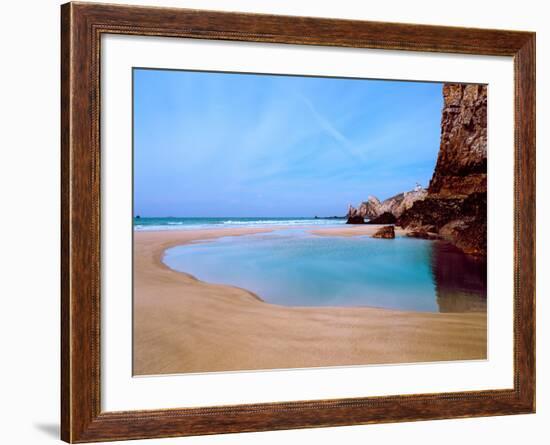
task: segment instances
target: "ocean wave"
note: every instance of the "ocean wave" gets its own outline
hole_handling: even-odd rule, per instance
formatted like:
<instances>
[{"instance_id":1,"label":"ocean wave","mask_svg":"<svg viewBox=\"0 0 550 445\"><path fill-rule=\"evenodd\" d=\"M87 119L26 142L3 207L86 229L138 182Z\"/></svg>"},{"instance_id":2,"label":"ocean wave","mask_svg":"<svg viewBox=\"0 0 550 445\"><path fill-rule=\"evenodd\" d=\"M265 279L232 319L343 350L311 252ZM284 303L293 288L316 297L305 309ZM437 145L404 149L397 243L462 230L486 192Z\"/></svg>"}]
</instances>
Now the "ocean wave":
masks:
<instances>
[{"instance_id":1,"label":"ocean wave","mask_svg":"<svg viewBox=\"0 0 550 445\"><path fill-rule=\"evenodd\" d=\"M190 225L186 225L182 223L177 225L171 224L172 225L167 224L159 225L135 225L134 228L135 231L159 231L182 230L195 230L209 228L213 228L220 227L220 225L208 225L206 224L202 225L196 224Z\"/></svg>"},{"instance_id":2,"label":"ocean wave","mask_svg":"<svg viewBox=\"0 0 550 445\"><path fill-rule=\"evenodd\" d=\"M290 225L317 225L338 224L346 221L340 220L306 219L286 220L273 220L265 219L267 220L249 221L227 220L222 222L223 225L239 225L246 226L269 225L283 225L281 226Z\"/></svg>"},{"instance_id":3,"label":"ocean wave","mask_svg":"<svg viewBox=\"0 0 550 445\"><path fill-rule=\"evenodd\" d=\"M140 231L184 230L212 229L224 227L256 227L275 226L279 227L304 225L305 226L317 226L338 225L346 223L344 219L294 219L290 220L270 219L261 219L252 221L248 220L227 219L214 222L203 222L205 223L178 221L169 221L158 224L136 224L133 230Z\"/></svg>"}]
</instances>

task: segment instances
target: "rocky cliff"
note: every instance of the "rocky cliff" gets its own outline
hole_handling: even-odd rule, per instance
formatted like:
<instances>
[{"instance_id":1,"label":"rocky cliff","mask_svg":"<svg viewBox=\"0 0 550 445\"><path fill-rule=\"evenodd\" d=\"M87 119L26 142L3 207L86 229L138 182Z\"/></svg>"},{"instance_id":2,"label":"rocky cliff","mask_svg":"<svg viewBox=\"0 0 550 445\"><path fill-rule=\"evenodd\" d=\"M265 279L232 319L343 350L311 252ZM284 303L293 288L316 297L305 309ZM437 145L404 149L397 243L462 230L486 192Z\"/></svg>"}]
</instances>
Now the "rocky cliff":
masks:
<instances>
[{"instance_id":1,"label":"rocky cliff","mask_svg":"<svg viewBox=\"0 0 550 445\"><path fill-rule=\"evenodd\" d=\"M435 169L425 197L415 202L398 217L397 224L421 234L429 232L435 233L448 240L467 253L486 256L487 223L487 86L480 85L444 84L443 89L444 106L442 111L440 148Z\"/></svg>"},{"instance_id":2,"label":"rocky cliff","mask_svg":"<svg viewBox=\"0 0 550 445\"><path fill-rule=\"evenodd\" d=\"M443 197L448 196L469 195L473 193L486 192L487 186L487 86L481 85L444 84L443 88L444 106L442 113L440 149L434 173L428 189L430 194L437 194Z\"/></svg>"},{"instance_id":3,"label":"rocky cliff","mask_svg":"<svg viewBox=\"0 0 550 445\"><path fill-rule=\"evenodd\" d=\"M390 213L397 219L406 210L412 207L413 203L418 200L422 199L427 196L427 190L417 186L414 190L398 194L380 202L378 198L372 196L368 196L368 200L363 202L356 208L350 205L348 211L348 223L353 224L359 224L364 223L365 218L372 222L376 222L377 218ZM380 223L389 223L381 221Z\"/></svg>"}]
</instances>

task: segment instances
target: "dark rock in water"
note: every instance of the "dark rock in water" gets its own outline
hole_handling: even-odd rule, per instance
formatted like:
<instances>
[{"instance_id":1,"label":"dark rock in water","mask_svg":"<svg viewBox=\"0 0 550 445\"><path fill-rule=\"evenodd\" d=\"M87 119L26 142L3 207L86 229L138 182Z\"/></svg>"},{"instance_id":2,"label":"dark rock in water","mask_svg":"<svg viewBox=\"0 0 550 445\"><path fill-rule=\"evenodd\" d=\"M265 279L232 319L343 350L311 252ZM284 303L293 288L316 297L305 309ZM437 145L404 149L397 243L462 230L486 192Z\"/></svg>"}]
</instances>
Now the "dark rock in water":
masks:
<instances>
[{"instance_id":1,"label":"dark rock in water","mask_svg":"<svg viewBox=\"0 0 550 445\"><path fill-rule=\"evenodd\" d=\"M394 214L389 212L385 212L380 215L374 218L369 220L367 224L395 224L397 220L397 218L393 215Z\"/></svg>"},{"instance_id":2,"label":"dark rock in water","mask_svg":"<svg viewBox=\"0 0 550 445\"><path fill-rule=\"evenodd\" d=\"M487 250L487 87L483 85L445 84L443 88L444 106L442 114L440 149L436 166L425 198L416 201L398 217L397 225L411 230L422 237L424 233L435 232L451 242L465 253L484 256Z\"/></svg>"},{"instance_id":3,"label":"dark rock in water","mask_svg":"<svg viewBox=\"0 0 550 445\"><path fill-rule=\"evenodd\" d=\"M385 226L381 228L371 236L374 238L378 238L391 239L395 238L395 232L393 224L388 226Z\"/></svg>"}]
</instances>

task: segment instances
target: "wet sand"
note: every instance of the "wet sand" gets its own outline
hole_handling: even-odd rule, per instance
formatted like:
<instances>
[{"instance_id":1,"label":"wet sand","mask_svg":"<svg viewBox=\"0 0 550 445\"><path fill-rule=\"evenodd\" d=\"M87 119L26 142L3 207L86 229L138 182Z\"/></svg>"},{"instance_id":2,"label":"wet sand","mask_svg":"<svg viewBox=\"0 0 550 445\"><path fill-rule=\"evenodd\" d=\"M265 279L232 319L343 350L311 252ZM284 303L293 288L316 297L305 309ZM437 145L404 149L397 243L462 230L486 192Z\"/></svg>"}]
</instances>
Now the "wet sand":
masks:
<instances>
[{"instance_id":1,"label":"wet sand","mask_svg":"<svg viewBox=\"0 0 550 445\"><path fill-rule=\"evenodd\" d=\"M371 224L365 224L363 225L346 225L342 227L333 228L313 229L308 231L313 234L323 236L343 236L347 237L352 236L371 236L382 227L385 225ZM407 231L396 226L395 231L396 236L405 235Z\"/></svg>"},{"instance_id":2,"label":"wet sand","mask_svg":"<svg viewBox=\"0 0 550 445\"><path fill-rule=\"evenodd\" d=\"M486 359L486 313L434 313L406 312L364 307L286 307L266 303L249 291L235 287L202 282L189 275L171 270L160 261L166 248L200 240L273 231L269 228L213 229L146 232L134 232L134 375L314 367L479 359ZM339 236L369 235L379 227L366 225L340 228L310 229L313 234Z\"/></svg>"}]
</instances>

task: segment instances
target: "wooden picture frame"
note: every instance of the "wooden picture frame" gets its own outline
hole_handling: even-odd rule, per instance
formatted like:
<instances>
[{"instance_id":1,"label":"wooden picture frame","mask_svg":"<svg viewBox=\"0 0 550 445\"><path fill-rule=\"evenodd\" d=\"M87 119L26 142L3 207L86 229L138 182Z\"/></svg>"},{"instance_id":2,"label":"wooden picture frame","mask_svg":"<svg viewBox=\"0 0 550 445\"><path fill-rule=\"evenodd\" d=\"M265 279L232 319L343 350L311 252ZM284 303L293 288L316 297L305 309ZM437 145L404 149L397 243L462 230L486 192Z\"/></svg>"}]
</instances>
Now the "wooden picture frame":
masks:
<instances>
[{"instance_id":1,"label":"wooden picture frame","mask_svg":"<svg viewBox=\"0 0 550 445\"><path fill-rule=\"evenodd\" d=\"M528 413L535 412L535 33L523 32L282 16L82 3L68 3L61 6L61 149L62 242L61 247L61 438L68 442L86 442L330 426ZM515 76L514 317L514 389L340 399L144 411L102 412L100 401L100 304L100 105L100 39L103 34L118 34L347 47L507 56L514 57Z\"/></svg>"}]
</instances>

